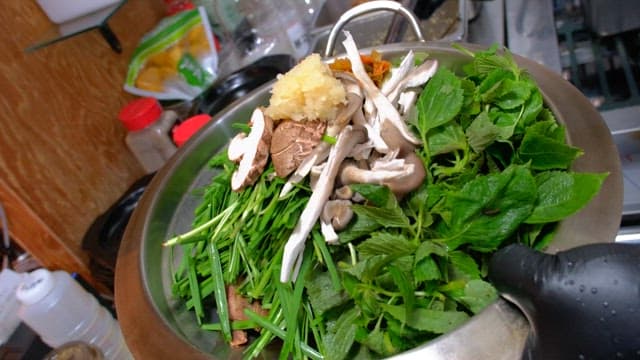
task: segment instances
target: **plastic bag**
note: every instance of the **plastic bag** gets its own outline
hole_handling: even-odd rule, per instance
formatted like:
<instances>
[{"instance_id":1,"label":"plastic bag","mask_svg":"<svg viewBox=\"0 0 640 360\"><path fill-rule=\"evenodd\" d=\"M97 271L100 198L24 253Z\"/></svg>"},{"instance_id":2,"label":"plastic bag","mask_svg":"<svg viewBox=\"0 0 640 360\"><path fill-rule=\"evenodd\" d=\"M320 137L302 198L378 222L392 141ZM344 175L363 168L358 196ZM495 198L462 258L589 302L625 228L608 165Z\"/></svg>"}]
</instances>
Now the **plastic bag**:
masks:
<instances>
[{"instance_id":1,"label":"plastic bag","mask_svg":"<svg viewBox=\"0 0 640 360\"><path fill-rule=\"evenodd\" d=\"M150 96L162 100L191 100L205 90L217 78L218 57L213 34L205 9L200 7L196 9L184 11L162 20L153 31L147 34L142 38L131 59L124 87L125 91L140 96Z\"/></svg>"}]
</instances>

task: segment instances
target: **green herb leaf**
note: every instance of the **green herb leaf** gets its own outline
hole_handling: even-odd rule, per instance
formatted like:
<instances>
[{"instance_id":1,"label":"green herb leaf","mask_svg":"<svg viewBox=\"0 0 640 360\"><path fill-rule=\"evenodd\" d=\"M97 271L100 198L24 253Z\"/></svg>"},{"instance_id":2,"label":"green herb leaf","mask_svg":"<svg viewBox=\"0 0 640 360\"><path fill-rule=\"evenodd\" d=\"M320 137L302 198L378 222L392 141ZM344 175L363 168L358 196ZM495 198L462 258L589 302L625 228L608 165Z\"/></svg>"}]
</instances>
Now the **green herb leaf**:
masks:
<instances>
[{"instance_id":1,"label":"green herb leaf","mask_svg":"<svg viewBox=\"0 0 640 360\"><path fill-rule=\"evenodd\" d=\"M392 265L388 267L389 273L399 290L404 302L404 306L407 318L411 315L415 305L416 300L415 298L413 285L409 278L405 273L395 266Z\"/></svg>"},{"instance_id":2,"label":"green herb leaf","mask_svg":"<svg viewBox=\"0 0 640 360\"><path fill-rule=\"evenodd\" d=\"M388 333L384 332L380 328L376 327L375 329L368 334L368 336L363 343L370 349L380 355L386 356L394 354L398 352L398 348L397 350L392 343Z\"/></svg>"},{"instance_id":3,"label":"green herb leaf","mask_svg":"<svg viewBox=\"0 0 640 360\"><path fill-rule=\"evenodd\" d=\"M397 227L404 228L410 225L408 219L400 207L396 204L396 206L389 208L381 208L357 204L352 204L352 209L355 214L359 216L362 216L375 221L380 225L388 228L391 227Z\"/></svg>"},{"instance_id":4,"label":"green herb leaf","mask_svg":"<svg viewBox=\"0 0 640 360\"><path fill-rule=\"evenodd\" d=\"M423 256L418 260L417 256L416 256L414 268L413 273L415 282L418 283L426 281L435 280L439 280L442 276L440 270L436 261L430 256Z\"/></svg>"},{"instance_id":5,"label":"green herb leaf","mask_svg":"<svg viewBox=\"0 0 640 360\"><path fill-rule=\"evenodd\" d=\"M461 127L455 123L448 123L448 124L438 127L429 132L427 139L427 142L429 149L430 156L434 156L451 152L455 150L467 150L467 141L464 133Z\"/></svg>"},{"instance_id":6,"label":"green herb leaf","mask_svg":"<svg viewBox=\"0 0 640 360\"><path fill-rule=\"evenodd\" d=\"M505 79L500 86L500 93L495 103L500 109L509 110L522 106L527 101L531 94L532 85L529 81L523 80L517 81L509 79Z\"/></svg>"},{"instance_id":7,"label":"green herb leaf","mask_svg":"<svg viewBox=\"0 0 640 360\"><path fill-rule=\"evenodd\" d=\"M398 204L394 195L388 187L382 185L370 184L352 184L350 186L353 192L359 193L361 195L369 202L373 205L377 207L384 208L393 208Z\"/></svg>"},{"instance_id":8,"label":"green herb leaf","mask_svg":"<svg viewBox=\"0 0 640 360\"><path fill-rule=\"evenodd\" d=\"M322 272L312 271L305 282L308 298L315 313L322 315L328 310L348 302L348 296L343 290L336 291L332 283L330 275L326 272Z\"/></svg>"},{"instance_id":9,"label":"green herb leaf","mask_svg":"<svg viewBox=\"0 0 640 360\"><path fill-rule=\"evenodd\" d=\"M418 99L417 105L419 113L419 130L424 138L429 130L445 124L453 119L459 112L461 108L463 100L463 90L461 86L461 81L450 71L441 67L428 83Z\"/></svg>"},{"instance_id":10,"label":"green herb leaf","mask_svg":"<svg viewBox=\"0 0 640 360\"><path fill-rule=\"evenodd\" d=\"M530 132L526 132L518 151L519 158L524 162L529 162L532 169L538 170L567 169L576 158L583 154L582 150L566 144L562 141L546 136Z\"/></svg>"},{"instance_id":11,"label":"green herb leaf","mask_svg":"<svg viewBox=\"0 0 640 360\"><path fill-rule=\"evenodd\" d=\"M494 302L498 296L497 292L493 286L482 280L478 279L474 279L467 282L464 288L463 295L455 299L465 305L472 313L476 314L483 310L487 306Z\"/></svg>"},{"instance_id":12,"label":"green herb leaf","mask_svg":"<svg viewBox=\"0 0 640 360\"><path fill-rule=\"evenodd\" d=\"M608 174L576 173L572 173L554 171L542 173L535 177L538 185L538 198L536 206L531 215L527 218L525 222L531 224L553 222L561 220L577 212L582 208L597 194Z\"/></svg>"},{"instance_id":13,"label":"green herb leaf","mask_svg":"<svg viewBox=\"0 0 640 360\"><path fill-rule=\"evenodd\" d=\"M458 192L449 195L447 206L451 211L451 225L448 232L448 246L454 248L466 242L478 251L489 251L493 250L517 229L520 224L530 215L537 197L537 189L534 178L526 167L513 165L506 169L501 173L482 176L468 183Z\"/></svg>"},{"instance_id":14,"label":"green herb leaf","mask_svg":"<svg viewBox=\"0 0 640 360\"><path fill-rule=\"evenodd\" d=\"M421 308L414 309L410 317L407 317L403 306L382 304L385 311L393 317L403 323L412 328L419 330L431 332L437 334L443 334L456 328L465 322L469 318L466 313L458 311L440 311Z\"/></svg>"},{"instance_id":15,"label":"green herb leaf","mask_svg":"<svg viewBox=\"0 0 640 360\"><path fill-rule=\"evenodd\" d=\"M448 255L448 261L450 265L451 279L462 279L466 280L479 279L480 277L480 271L478 265L474 259L468 254L464 252L460 251L451 251Z\"/></svg>"},{"instance_id":16,"label":"green herb leaf","mask_svg":"<svg viewBox=\"0 0 640 360\"><path fill-rule=\"evenodd\" d=\"M355 220L352 220L349 224L344 230L340 232L339 239L340 243L345 244L350 242L361 237L366 236L375 231L383 227L380 223L375 217L371 216L368 212L364 211L359 214L354 210L355 216Z\"/></svg>"},{"instance_id":17,"label":"green herb leaf","mask_svg":"<svg viewBox=\"0 0 640 360\"><path fill-rule=\"evenodd\" d=\"M496 140L497 140L501 132L500 128L492 122L487 111L483 111L477 116L466 130L466 134L469 144L473 150L477 153L482 151Z\"/></svg>"},{"instance_id":18,"label":"green herb leaf","mask_svg":"<svg viewBox=\"0 0 640 360\"><path fill-rule=\"evenodd\" d=\"M356 308L351 308L340 315L335 324L325 336L324 342L326 351L327 351L326 358L328 360L340 360L345 358L349 352L354 342L357 328L356 320L359 316L359 313Z\"/></svg>"},{"instance_id":19,"label":"green herb leaf","mask_svg":"<svg viewBox=\"0 0 640 360\"><path fill-rule=\"evenodd\" d=\"M400 256L412 254L416 251L416 245L412 244L403 234L394 234L387 232L373 232L370 237L357 246L358 251L364 256L385 255Z\"/></svg>"},{"instance_id":20,"label":"green herb leaf","mask_svg":"<svg viewBox=\"0 0 640 360\"><path fill-rule=\"evenodd\" d=\"M523 107L521 116L516 127L515 133L520 134L524 133L524 129L525 129L532 125L536 120L538 116L543 109L543 101L542 96L539 90L535 86L532 90L531 96L528 98Z\"/></svg>"},{"instance_id":21,"label":"green herb leaf","mask_svg":"<svg viewBox=\"0 0 640 360\"><path fill-rule=\"evenodd\" d=\"M503 82L514 79L513 73L507 69L503 68L497 68L490 71L478 86L477 90L480 95L482 99L485 103L492 102L501 95L501 89Z\"/></svg>"}]
</instances>

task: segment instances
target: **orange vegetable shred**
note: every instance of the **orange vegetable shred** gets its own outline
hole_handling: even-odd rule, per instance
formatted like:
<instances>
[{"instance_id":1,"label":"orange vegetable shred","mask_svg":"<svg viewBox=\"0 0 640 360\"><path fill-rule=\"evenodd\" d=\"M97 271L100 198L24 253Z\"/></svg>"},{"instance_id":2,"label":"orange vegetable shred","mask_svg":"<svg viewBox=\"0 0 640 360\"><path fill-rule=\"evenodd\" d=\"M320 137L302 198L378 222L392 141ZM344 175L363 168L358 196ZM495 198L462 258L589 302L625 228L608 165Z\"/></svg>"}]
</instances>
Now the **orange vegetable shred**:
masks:
<instances>
[{"instance_id":1,"label":"orange vegetable shred","mask_svg":"<svg viewBox=\"0 0 640 360\"><path fill-rule=\"evenodd\" d=\"M381 54L374 50L373 50L370 55L361 54L360 57L367 73L374 83L379 87L385 77L391 68L391 62L382 59ZM350 61L346 58L339 58L329 65L330 68L335 71L343 71L352 72Z\"/></svg>"}]
</instances>

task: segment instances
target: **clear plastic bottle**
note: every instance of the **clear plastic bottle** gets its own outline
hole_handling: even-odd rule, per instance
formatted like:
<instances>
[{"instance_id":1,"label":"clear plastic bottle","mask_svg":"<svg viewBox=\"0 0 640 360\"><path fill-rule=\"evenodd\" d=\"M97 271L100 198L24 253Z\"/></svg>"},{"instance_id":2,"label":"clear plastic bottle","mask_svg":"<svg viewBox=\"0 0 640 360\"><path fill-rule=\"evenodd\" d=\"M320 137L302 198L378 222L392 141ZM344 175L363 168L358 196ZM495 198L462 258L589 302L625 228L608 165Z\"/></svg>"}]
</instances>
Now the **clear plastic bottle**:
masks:
<instances>
[{"instance_id":1,"label":"clear plastic bottle","mask_svg":"<svg viewBox=\"0 0 640 360\"><path fill-rule=\"evenodd\" d=\"M100 349L107 360L126 360L133 359L126 345L118 323L107 309L102 306L92 294L87 291L65 271L49 271L45 269L38 269L28 274L16 292L16 297L21 304L18 310L18 315L23 322L39 335L43 342L53 348L59 347L73 341L83 341Z\"/></svg>"},{"instance_id":2,"label":"clear plastic bottle","mask_svg":"<svg viewBox=\"0 0 640 360\"><path fill-rule=\"evenodd\" d=\"M147 173L152 173L160 169L172 155L176 152L177 148L171 139L170 131L178 119L178 115L175 111L169 110L163 110L157 99L149 97L134 100L122 108L118 116L122 123L127 128L128 132L125 138L125 142L138 161L143 167Z\"/></svg>"}]
</instances>

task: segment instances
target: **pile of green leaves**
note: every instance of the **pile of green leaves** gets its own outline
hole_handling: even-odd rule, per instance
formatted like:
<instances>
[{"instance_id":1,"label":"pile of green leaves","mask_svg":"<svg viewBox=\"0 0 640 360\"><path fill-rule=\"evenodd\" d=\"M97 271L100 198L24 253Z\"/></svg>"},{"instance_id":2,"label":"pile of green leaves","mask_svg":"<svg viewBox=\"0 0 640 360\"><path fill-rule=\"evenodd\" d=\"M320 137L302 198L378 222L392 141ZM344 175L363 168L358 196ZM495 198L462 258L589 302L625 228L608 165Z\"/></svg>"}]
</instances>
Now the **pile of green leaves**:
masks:
<instances>
[{"instance_id":1,"label":"pile of green leaves","mask_svg":"<svg viewBox=\"0 0 640 360\"><path fill-rule=\"evenodd\" d=\"M598 192L607 174L574 173L570 164L583 153L565 142L565 131L545 105L535 82L508 55L493 49L470 54L472 61L464 67L462 77L442 67L422 90L411 124L425 145L417 151L427 170L427 179L419 189L399 200L386 187L373 185L353 185L353 190L361 194L367 202L352 205L356 218L339 235L342 246L326 246L317 228L313 230L296 284L281 284L278 279L283 247L309 196L309 189L301 186L283 200L277 198L283 181L269 176L271 167L255 186L238 194L230 192L228 179L234 168L228 163L207 189L195 226L201 227L188 236L174 240L185 244L186 254L182 268L176 271L174 292L193 308L204 329L220 330L229 337L230 329L261 327L260 336L247 348L246 357L254 357L275 337L282 339L281 357L342 359L383 357L402 352L456 328L496 299L496 290L485 280L490 254L509 243L519 242L542 250L552 238L557 222L580 210ZM249 321L230 322L225 314L224 284L238 284L243 295L260 301L270 312L267 318L248 311ZM205 306L216 303L218 323L205 323Z\"/></svg>"}]
</instances>

